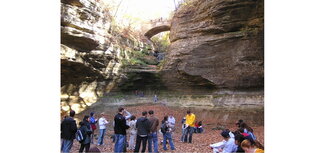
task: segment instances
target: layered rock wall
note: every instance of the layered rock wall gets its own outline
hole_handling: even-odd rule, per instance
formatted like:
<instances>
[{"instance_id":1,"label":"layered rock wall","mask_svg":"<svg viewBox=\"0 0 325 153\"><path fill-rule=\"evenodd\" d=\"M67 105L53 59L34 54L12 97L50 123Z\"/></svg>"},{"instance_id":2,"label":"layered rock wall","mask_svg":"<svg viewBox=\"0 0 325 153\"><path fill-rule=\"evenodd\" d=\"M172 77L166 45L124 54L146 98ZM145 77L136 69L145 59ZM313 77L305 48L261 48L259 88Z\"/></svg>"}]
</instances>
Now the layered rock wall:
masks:
<instances>
[{"instance_id":1,"label":"layered rock wall","mask_svg":"<svg viewBox=\"0 0 325 153\"><path fill-rule=\"evenodd\" d=\"M115 85L121 77L122 59L128 59L129 51L140 47L144 44L130 37L124 36L118 32L114 31L113 20L109 13L109 9L99 1L95 0L61 0L61 111L65 112L72 109L79 113L87 107L95 102L106 92L110 91Z\"/></svg>"},{"instance_id":2,"label":"layered rock wall","mask_svg":"<svg viewBox=\"0 0 325 153\"><path fill-rule=\"evenodd\" d=\"M171 89L186 91L196 91L213 92L219 89L240 90L263 89L264 85L264 0L201 0L203 1L193 0L195 1L181 7L175 14L172 20L170 36L171 44L165 60L164 71L164 76L167 86Z\"/></svg>"}]
</instances>

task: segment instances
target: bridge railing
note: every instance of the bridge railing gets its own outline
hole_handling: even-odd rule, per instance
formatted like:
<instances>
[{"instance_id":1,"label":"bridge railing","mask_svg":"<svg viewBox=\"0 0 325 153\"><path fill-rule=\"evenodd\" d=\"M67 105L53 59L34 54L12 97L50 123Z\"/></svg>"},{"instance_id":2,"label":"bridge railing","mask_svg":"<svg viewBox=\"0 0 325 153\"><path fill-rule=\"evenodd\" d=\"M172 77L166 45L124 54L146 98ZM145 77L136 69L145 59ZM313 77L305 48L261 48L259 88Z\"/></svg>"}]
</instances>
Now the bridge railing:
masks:
<instances>
[{"instance_id":1,"label":"bridge railing","mask_svg":"<svg viewBox=\"0 0 325 153\"><path fill-rule=\"evenodd\" d=\"M165 18L159 18L157 19L151 20L148 22L152 25L150 26L156 27L154 26L165 24L169 24L170 22L170 20Z\"/></svg>"}]
</instances>

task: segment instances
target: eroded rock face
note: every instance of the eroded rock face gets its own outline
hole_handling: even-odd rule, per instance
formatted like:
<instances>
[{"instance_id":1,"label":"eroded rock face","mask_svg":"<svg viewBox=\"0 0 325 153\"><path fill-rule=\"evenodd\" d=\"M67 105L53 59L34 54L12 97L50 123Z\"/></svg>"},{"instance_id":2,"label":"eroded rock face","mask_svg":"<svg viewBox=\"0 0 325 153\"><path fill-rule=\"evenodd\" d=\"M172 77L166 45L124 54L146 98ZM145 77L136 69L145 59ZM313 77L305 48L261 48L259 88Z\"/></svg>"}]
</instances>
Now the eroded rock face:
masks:
<instances>
[{"instance_id":1,"label":"eroded rock face","mask_svg":"<svg viewBox=\"0 0 325 153\"><path fill-rule=\"evenodd\" d=\"M112 19L108 11L99 1L93 0L61 0L61 110L63 112L73 109L78 113L98 100L98 98L106 92L110 91L118 81L121 75L120 70L122 64L121 60L125 58L126 54L126 48L134 48L135 44L129 39L115 33L111 34L111 21Z\"/></svg>"},{"instance_id":2,"label":"eroded rock face","mask_svg":"<svg viewBox=\"0 0 325 153\"><path fill-rule=\"evenodd\" d=\"M171 44L166 57L166 63L164 67L165 81L170 89L193 90L197 90L209 89L206 91L213 91L219 89L243 90L252 89L262 89L264 85L264 0L210 0L208 1L198 1L184 6L177 11L172 20L170 36Z\"/></svg>"}]
</instances>

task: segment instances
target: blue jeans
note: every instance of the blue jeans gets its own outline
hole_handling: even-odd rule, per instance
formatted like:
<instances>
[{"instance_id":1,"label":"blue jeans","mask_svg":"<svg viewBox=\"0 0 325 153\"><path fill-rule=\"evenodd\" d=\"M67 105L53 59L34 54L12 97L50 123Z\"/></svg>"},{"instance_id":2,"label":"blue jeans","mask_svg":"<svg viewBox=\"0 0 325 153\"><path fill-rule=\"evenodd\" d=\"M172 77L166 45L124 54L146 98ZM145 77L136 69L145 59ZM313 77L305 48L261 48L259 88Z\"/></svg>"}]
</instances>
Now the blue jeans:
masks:
<instances>
[{"instance_id":1,"label":"blue jeans","mask_svg":"<svg viewBox=\"0 0 325 153\"><path fill-rule=\"evenodd\" d=\"M186 132L185 134L186 130L187 129L182 129L181 141L184 142L185 136Z\"/></svg>"},{"instance_id":2,"label":"blue jeans","mask_svg":"<svg viewBox=\"0 0 325 153\"><path fill-rule=\"evenodd\" d=\"M115 144L114 151L115 153L124 152L123 149L125 145L125 137L127 136L120 134L115 134Z\"/></svg>"},{"instance_id":3,"label":"blue jeans","mask_svg":"<svg viewBox=\"0 0 325 153\"><path fill-rule=\"evenodd\" d=\"M73 140L70 140L62 139L61 151L65 153L69 153L71 148L73 144Z\"/></svg>"},{"instance_id":4,"label":"blue jeans","mask_svg":"<svg viewBox=\"0 0 325 153\"><path fill-rule=\"evenodd\" d=\"M184 142L187 142L187 140L187 138L189 143L192 143L192 135L194 131L194 127L190 127L190 126L186 128L185 131L185 135Z\"/></svg>"},{"instance_id":5,"label":"blue jeans","mask_svg":"<svg viewBox=\"0 0 325 153\"><path fill-rule=\"evenodd\" d=\"M154 147L154 152L157 153L158 151L158 141L157 132L152 132L154 133L150 133L148 136L148 149L149 153L153 152L152 151L152 142Z\"/></svg>"},{"instance_id":6,"label":"blue jeans","mask_svg":"<svg viewBox=\"0 0 325 153\"><path fill-rule=\"evenodd\" d=\"M102 145L103 143L103 141L106 129L100 129L99 131L98 144L98 145Z\"/></svg>"},{"instance_id":7,"label":"blue jeans","mask_svg":"<svg viewBox=\"0 0 325 153\"><path fill-rule=\"evenodd\" d=\"M175 150L175 149L172 138L172 134L169 132L165 132L167 133L163 134L163 149L166 150L167 150L166 143L167 138L170 145L171 149L171 150Z\"/></svg>"},{"instance_id":8,"label":"blue jeans","mask_svg":"<svg viewBox=\"0 0 325 153\"><path fill-rule=\"evenodd\" d=\"M197 133L203 133L204 129L202 128L197 128Z\"/></svg>"}]
</instances>

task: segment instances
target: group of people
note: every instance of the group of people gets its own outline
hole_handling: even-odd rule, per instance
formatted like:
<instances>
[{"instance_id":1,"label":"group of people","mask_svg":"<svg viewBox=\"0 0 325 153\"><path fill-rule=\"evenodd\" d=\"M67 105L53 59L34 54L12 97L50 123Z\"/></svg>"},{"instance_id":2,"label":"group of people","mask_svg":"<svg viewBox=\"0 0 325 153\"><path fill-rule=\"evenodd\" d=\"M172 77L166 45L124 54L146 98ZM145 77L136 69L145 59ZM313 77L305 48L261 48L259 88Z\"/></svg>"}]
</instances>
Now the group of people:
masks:
<instances>
[{"instance_id":1,"label":"group of people","mask_svg":"<svg viewBox=\"0 0 325 153\"><path fill-rule=\"evenodd\" d=\"M96 128L97 119L94 118L94 112L90 113L90 117L89 115L85 115L82 122L79 123L79 128L78 130L77 125L75 119L74 121L75 111L71 110L68 117L67 115L61 123L61 138L62 142L61 147L61 152L70 152L71 149L73 144L73 140L77 138L78 139L79 137L80 141L80 147L79 152L83 152L84 149L87 152L100 152L98 148L94 147L90 149L90 143L94 142L93 141L93 137L94 131L97 127ZM102 118L100 118L99 120L100 124L102 122ZM99 126L101 132L103 128L104 127ZM106 124L109 122L105 121L108 122L104 124Z\"/></svg>"},{"instance_id":2,"label":"group of people","mask_svg":"<svg viewBox=\"0 0 325 153\"><path fill-rule=\"evenodd\" d=\"M171 150L176 150L173 139L173 133L175 130L175 125L176 121L173 114L166 115L161 121L156 117L153 110L145 111L142 112L142 116L137 119L135 115L133 115L124 108L120 107L117 114L115 115L113 123L114 131L113 142L115 142L114 147L114 151L115 153L130 151L139 152L141 148L141 152L158 152L158 134L162 133L163 137L162 144L163 150L168 150L167 145L168 143ZM105 113L101 113L101 118L95 119L93 111L89 115L85 115L83 119L79 124L79 128L77 128L76 122L73 118L76 113L71 109L69 117L65 117L61 124L61 137L62 139L61 152L69 152L73 144L73 140L76 139L80 142L80 147L79 152L99 152L99 149L95 147L90 148L90 144L95 144L94 140L94 133L97 128L98 123L99 133L97 141L98 146L103 145L106 129L106 127L109 123L105 117ZM236 124L239 128L235 131L231 131L227 129L223 130L220 134L224 140L220 142L210 145L210 147L214 153L234 153L232 152L258 153L263 152L264 147L257 140L252 128L249 126L243 120L239 120ZM193 133L199 133L203 132L202 121L197 122L195 114L188 110L185 117L182 120L182 134L180 141L184 143L192 143L193 139L192 138Z\"/></svg>"},{"instance_id":3,"label":"group of people","mask_svg":"<svg viewBox=\"0 0 325 153\"><path fill-rule=\"evenodd\" d=\"M154 114L154 110L144 111L142 112L142 116L137 119L136 116L129 113L125 108L120 107L117 114L115 115L113 124L114 128L114 133L113 142L115 142L114 147L114 152L126 152L127 150L138 152L142 146L141 152L145 152L147 148L149 152L158 152L158 133L162 133L163 137L162 145L164 151L168 150L167 145L168 143L171 150L176 150L173 140L173 133L175 130L175 125L176 121L172 113L163 117L159 125L159 119ZM76 113L71 109L69 117L65 117L61 124L61 137L62 139L61 152L69 152L73 144L73 140L76 139L80 142L80 147L79 152L89 152L90 150L99 149L95 147L90 148L90 144L94 144L94 132L97 128L96 124L98 123L99 131L99 135L97 141L97 146L103 145L106 127L109 122L105 119L105 114L101 112L101 118L95 119L93 111L89 115L85 115L83 119L79 124L79 130L77 127L76 122L73 118ZM195 123L195 115L191 111L187 111L187 114L182 121L182 132L181 141L184 142L192 143L192 135L196 129ZM129 135L129 140L127 140L127 132ZM81 133L77 135L79 131Z\"/></svg>"},{"instance_id":4,"label":"group of people","mask_svg":"<svg viewBox=\"0 0 325 153\"><path fill-rule=\"evenodd\" d=\"M212 151L215 153L235 153L233 152L240 153L263 153L264 151L264 146L260 144L256 137L253 133L253 129L247 125L244 121L240 119L236 123L236 124L238 128L236 131L232 132L228 129L223 130L220 134L223 138L224 140L220 142L213 144L210 145L210 148L214 150Z\"/></svg>"}]
</instances>

